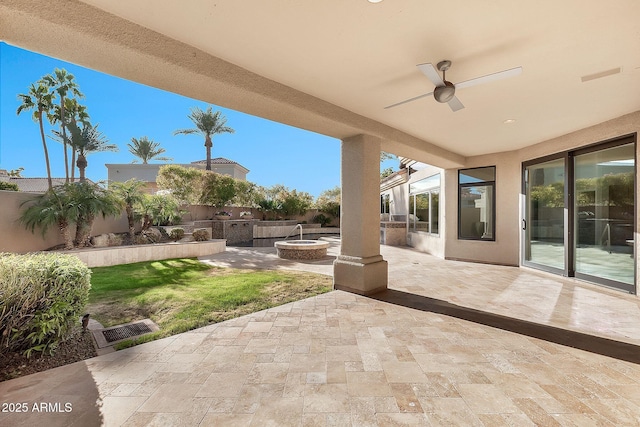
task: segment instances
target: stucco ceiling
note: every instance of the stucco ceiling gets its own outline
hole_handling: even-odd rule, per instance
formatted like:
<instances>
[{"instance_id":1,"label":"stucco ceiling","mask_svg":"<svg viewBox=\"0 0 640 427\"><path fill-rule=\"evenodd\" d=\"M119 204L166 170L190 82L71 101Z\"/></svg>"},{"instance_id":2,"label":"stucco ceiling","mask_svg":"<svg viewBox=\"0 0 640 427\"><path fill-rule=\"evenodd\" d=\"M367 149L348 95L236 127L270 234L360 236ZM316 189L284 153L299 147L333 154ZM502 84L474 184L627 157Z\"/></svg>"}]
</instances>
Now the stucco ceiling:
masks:
<instances>
[{"instance_id":1,"label":"stucco ceiling","mask_svg":"<svg viewBox=\"0 0 640 427\"><path fill-rule=\"evenodd\" d=\"M453 0L436 2L421 0L385 0L374 5L364 0L295 1L291 0L191 0L187 1L145 0L128 1L82 0L88 4L222 59L264 77L464 157L517 149L640 110L640 1L636 0L548 0L526 1L500 0ZM436 63L445 58L454 63L446 78L454 83L517 66L524 68L521 76L459 90L457 96L467 108L456 112L428 97L388 110L384 106L431 91L433 86L415 65L427 62ZM596 74L619 67L620 73L583 82L582 77Z\"/></svg>"}]
</instances>

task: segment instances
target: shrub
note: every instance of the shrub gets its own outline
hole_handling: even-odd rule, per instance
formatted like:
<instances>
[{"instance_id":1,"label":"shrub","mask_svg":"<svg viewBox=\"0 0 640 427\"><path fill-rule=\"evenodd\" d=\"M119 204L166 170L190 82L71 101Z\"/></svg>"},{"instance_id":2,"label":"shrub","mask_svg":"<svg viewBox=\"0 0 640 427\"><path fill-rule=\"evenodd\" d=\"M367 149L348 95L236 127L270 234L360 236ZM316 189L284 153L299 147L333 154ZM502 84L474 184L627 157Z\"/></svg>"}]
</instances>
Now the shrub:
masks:
<instances>
[{"instance_id":1,"label":"shrub","mask_svg":"<svg viewBox=\"0 0 640 427\"><path fill-rule=\"evenodd\" d=\"M209 240L209 232L205 229L197 229L193 231L192 236L195 241L205 241Z\"/></svg>"},{"instance_id":2,"label":"shrub","mask_svg":"<svg viewBox=\"0 0 640 427\"><path fill-rule=\"evenodd\" d=\"M87 302L90 285L90 269L77 258L71 255L50 253L20 255L16 254L0 253L0 330L0 352L23 351L28 357L34 352L51 353L66 336L70 326L78 320Z\"/></svg>"},{"instance_id":3,"label":"shrub","mask_svg":"<svg viewBox=\"0 0 640 427\"><path fill-rule=\"evenodd\" d=\"M13 191L19 191L17 184L3 181L0 181L0 190Z\"/></svg>"},{"instance_id":4,"label":"shrub","mask_svg":"<svg viewBox=\"0 0 640 427\"><path fill-rule=\"evenodd\" d=\"M326 226L332 222L332 219L323 214L317 214L319 215L314 216L313 221L314 223L318 223L322 225L320 226Z\"/></svg>"},{"instance_id":5,"label":"shrub","mask_svg":"<svg viewBox=\"0 0 640 427\"><path fill-rule=\"evenodd\" d=\"M178 201L171 195L157 195L145 195L143 202L137 206L137 213L143 220L142 231L147 230L151 225L160 226L172 225L180 222L184 211L181 210Z\"/></svg>"},{"instance_id":6,"label":"shrub","mask_svg":"<svg viewBox=\"0 0 640 427\"><path fill-rule=\"evenodd\" d=\"M280 184L277 184L263 191L264 194L258 202L259 209L268 216L273 217L273 216L286 218L304 214L308 208L312 205L313 197L308 193L290 189Z\"/></svg>"},{"instance_id":7,"label":"shrub","mask_svg":"<svg viewBox=\"0 0 640 427\"><path fill-rule=\"evenodd\" d=\"M182 228L175 228L170 231L169 236L172 240L177 241L183 238L185 233L184 229Z\"/></svg>"},{"instance_id":8,"label":"shrub","mask_svg":"<svg viewBox=\"0 0 640 427\"><path fill-rule=\"evenodd\" d=\"M218 207L223 207L236 196L236 180L230 176L224 175L209 171L206 171L203 177L202 192L200 199L200 203L207 205Z\"/></svg>"},{"instance_id":9,"label":"shrub","mask_svg":"<svg viewBox=\"0 0 640 427\"><path fill-rule=\"evenodd\" d=\"M198 199L202 192L202 184L205 171L199 169L174 165L165 165L160 167L156 181L159 189L169 190L174 197L181 203L186 203L193 204L198 202Z\"/></svg>"},{"instance_id":10,"label":"shrub","mask_svg":"<svg viewBox=\"0 0 640 427\"><path fill-rule=\"evenodd\" d=\"M335 187L332 189L323 191L320 195L316 201L315 205L318 209L318 210L336 218L340 218L341 191L340 187Z\"/></svg>"}]
</instances>

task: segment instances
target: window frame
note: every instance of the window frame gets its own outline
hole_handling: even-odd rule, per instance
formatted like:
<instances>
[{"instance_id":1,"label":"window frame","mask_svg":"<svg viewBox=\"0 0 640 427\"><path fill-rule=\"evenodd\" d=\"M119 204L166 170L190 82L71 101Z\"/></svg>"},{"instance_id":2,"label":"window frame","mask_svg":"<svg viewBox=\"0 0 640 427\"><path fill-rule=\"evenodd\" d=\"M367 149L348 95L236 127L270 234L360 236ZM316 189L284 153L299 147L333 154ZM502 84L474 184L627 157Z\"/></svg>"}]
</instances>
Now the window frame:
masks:
<instances>
[{"instance_id":1,"label":"window frame","mask_svg":"<svg viewBox=\"0 0 640 427\"><path fill-rule=\"evenodd\" d=\"M438 210L437 214L438 222L438 228L437 232L433 232L433 227L432 220L433 214L432 210L433 206L433 199L432 194L437 193L439 197L442 193L441 188L441 173L437 173L426 177L409 184L409 191L408 208L412 205L413 209L408 209L407 222L407 228L408 232L426 234L431 236L440 237L440 201L438 198ZM419 230L415 227L417 215L416 214L416 196L425 194L428 196L428 207L427 223L428 225L427 230ZM437 178L437 184L414 192L411 191L411 186L421 182L426 182L431 179L435 181L436 176ZM411 219L413 215L413 220Z\"/></svg>"},{"instance_id":2,"label":"window frame","mask_svg":"<svg viewBox=\"0 0 640 427\"><path fill-rule=\"evenodd\" d=\"M458 172L458 216L457 220L458 224L458 240L479 241L496 241L496 179L497 169L496 165L459 169ZM462 190L466 188L471 188L473 187L487 187L491 188L491 205L492 236L490 238L462 236ZM477 169L484 169L486 168L493 168L493 176L495 178L491 181L481 181L466 183L461 183L461 175L463 175L465 171L469 171Z\"/></svg>"},{"instance_id":3,"label":"window frame","mask_svg":"<svg viewBox=\"0 0 640 427\"><path fill-rule=\"evenodd\" d=\"M383 214L390 214L391 195L388 193L382 193L380 196L380 213Z\"/></svg>"}]
</instances>

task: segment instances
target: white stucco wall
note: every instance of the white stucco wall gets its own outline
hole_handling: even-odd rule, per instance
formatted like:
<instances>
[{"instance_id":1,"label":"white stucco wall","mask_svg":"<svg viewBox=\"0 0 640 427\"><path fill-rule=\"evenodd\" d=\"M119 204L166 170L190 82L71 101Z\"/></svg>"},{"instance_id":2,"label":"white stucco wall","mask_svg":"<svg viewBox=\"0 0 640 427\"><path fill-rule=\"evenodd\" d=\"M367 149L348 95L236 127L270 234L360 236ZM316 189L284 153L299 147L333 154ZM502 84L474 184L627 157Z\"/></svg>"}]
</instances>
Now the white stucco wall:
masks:
<instances>
[{"instance_id":1,"label":"white stucco wall","mask_svg":"<svg viewBox=\"0 0 640 427\"><path fill-rule=\"evenodd\" d=\"M160 168L166 164L106 164L108 171L108 180L115 182L124 182L133 178L150 183L155 183ZM247 170L241 166L236 164L212 164L212 171L220 174L227 175L239 180L246 180ZM179 166L205 169L205 164L176 164Z\"/></svg>"},{"instance_id":2,"label":"white stucco wall","mask_svg":"<svg viewBox=\"0 0 640 427\"><path fill-rule=\"evenodd\" d=\"M445 240L446 222L446 201L447 197L445 189L446 185L444 177L444 170L433 166L429 166L411 174L406 186L406 205L408 210L409 188L410 184L437 174L440 174L441 181L440 186L439 215L439 234L435 235L422 232L414 232L408 231L407 244L423 252L440 257L445 257Z\"/></svg>"}]
</instances>

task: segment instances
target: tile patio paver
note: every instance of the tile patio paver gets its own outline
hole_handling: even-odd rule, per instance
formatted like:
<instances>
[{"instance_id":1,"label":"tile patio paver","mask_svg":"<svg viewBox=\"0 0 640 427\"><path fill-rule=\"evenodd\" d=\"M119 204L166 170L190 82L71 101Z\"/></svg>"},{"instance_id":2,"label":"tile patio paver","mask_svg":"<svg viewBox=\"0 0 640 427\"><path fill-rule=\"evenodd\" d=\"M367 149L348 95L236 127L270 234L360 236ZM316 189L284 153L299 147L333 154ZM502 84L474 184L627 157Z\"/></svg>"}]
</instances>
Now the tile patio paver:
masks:
<instances>
[{"instance_id":1,"label":"tile patio paver","mask_svg":"<svg viewBox=\"0 0 640 427\"><path fill-rule=\"evenodd\" d=\"M221 426L448 425L640 425L640 365L433 312L420 310L339 291L332 292L38 374L0 383L0 404L27 402L28 413L0 413L0 426L41 425L113 426L180 425ZM382 248L390 264L391 287L469 307L587 332L640 344L640 321L637 298L573 281L523 269L443 261L403 248ZM537 286L540 281L546 290L554 282L558 292L546 292L544 302L526 318L526 300L521 300L518 290ZM33 403L72 403L72 412L46 413L32 411ZM571 311L600 307L598 318L588 323L574 321L584 316ZM211 262L230 263L241 250L232 249ZM573 302L565 304L562 292L572 293ZM260 264L278 268L278 260L269 263L263 258ZM325 270L331 266L319 263L311 267ZM618 327L625 323L624 334Z\"/></svg>"}]
</instances>

